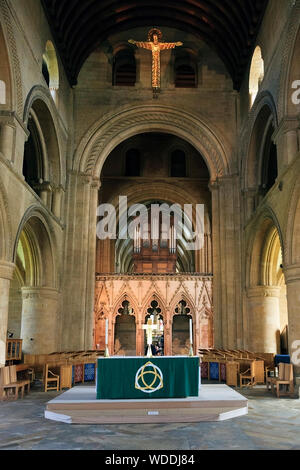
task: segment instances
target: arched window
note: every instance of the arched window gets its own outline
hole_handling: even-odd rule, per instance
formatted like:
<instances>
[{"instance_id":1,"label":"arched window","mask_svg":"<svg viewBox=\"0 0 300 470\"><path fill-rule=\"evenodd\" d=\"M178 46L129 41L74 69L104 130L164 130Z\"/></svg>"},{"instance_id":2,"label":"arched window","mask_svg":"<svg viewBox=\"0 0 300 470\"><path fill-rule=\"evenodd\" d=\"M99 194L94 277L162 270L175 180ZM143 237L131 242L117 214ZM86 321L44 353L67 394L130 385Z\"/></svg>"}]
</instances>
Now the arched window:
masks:
<instances>
[{"instance_id":1,"label":"arched window","mask_svg":"<svg viewBox=\"0 0 300 470\"><path fill-rule=\"evenodd\" d=\"M25 145L23 165L23 173L25 180L30 187L39 195L38 186L43 179L44 173L42 148L38 131L34 121L30 116L28 124L29 137Z\"/></svg>"},{"instance_id":2,"label":"arched window","mask_svg":"<svg viewBox=\"0 0 300 470\"><path fill-rule=\"evenodd\" d=\"M250 71L249 84L250 103L251 107L254 103L261 83L264 77L264 62L262 58L261 47L257 46L254 52L252 59Z\"/></svg>"},{"instance_id":3,"label":"arched window","mask_svg":"<svg viewBox=\"0 0 300 470\"><path fill-rule=\"evenodd\" d=\"M277 149L275 144L272 140L272 134L274 133L274 129L272 125L271 125L268 131L266 138L263 155L262 172L262 189L265 194L272 188L275 183L278 176Z\"/></svg>"},{"instance_id":4,"label":"arched window","mask_svg":"<svg viewBox=\"0 0 300 470\"><path fill-rule=\"evenodd\" d=\"M197 64L193 52L186 49L180 49L176 50L176 51L174 80L176 88L193 88L197 87Z\"/></svg>"},{"instance_id":5,"label":"arched window","mask_svg":"<svg viewBox=\"0 0 300 470\"><path fill-rule=\"evenodd\" d=\"M42 73L53 97L55 100L57 90L59 89L59 70L57 58L55 49L51 41L47 41L45 51L43 55Z\"/></svg>"},{"instance_id":6,"label":"arched window","mask_svg":"<svg viewBox=\"0 0 300 470\"><path fill-rule=\"evenodd\" d=\"M176 150L172 153L171 158L171 177L186 177L186 157L185 153L181 150Z\"/></svg>"},{"instance_id":7,"label":"arched window","mask_svg":"<svg viewBox=\"0 0 300 470\"><path fill-rule=\"evenodd\" d=\"M175 72L175 87L178 88L195 88L196 86L196 76L194 68L190 65L180 65L176 67Z\"/></svg>"},{"instance_id":8,"label":"arched window","mask_svg":"<svg viewBox=\"0 0 300 470\"><path fill-rule=\"evenodd\" d=\"M6 85L4 81L2 80L0 80L0 105L5 105L6 103Z\"/></svg>"},{"instance_id":9,"label":"arched window","mask_svg":"<svg viewBox=\"0 0 300 470\"><path fill-rule=\"evenodd\" d=\"M131 49L126 48L121 50L114 56L113 71L113 85L116 86L131 86L131 87L135 86L136 80L136 64L134 54Z\"/></svg>"},{"instance_id":10,"label":"arched window","mask_svg":"<svg viewBox=\"0 0 300 470\"><path fill-rule=\"evenodd\" d=\"M136 177L140 176L140 154L139 150L135 149L131 149L126 152L125 172L125 176L132 177Z\"/></svg>"}]
</instances>

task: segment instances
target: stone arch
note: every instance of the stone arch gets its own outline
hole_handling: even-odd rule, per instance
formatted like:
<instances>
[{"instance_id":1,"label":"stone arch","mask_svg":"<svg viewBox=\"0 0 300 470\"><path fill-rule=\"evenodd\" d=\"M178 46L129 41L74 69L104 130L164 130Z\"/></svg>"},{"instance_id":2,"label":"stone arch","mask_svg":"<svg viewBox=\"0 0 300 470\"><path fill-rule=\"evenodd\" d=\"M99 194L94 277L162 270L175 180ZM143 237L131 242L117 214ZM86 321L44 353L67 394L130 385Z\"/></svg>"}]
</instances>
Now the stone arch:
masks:
<instances>
[{"instance_id":1,"label":"stone arch","mask_svg":"<svg viewBox=\"0 0 300 470\"><path fill-rule=\"evenodd\" d=\"M181 188L175 188L172 184L160 183L156 183L154 190L152 183L143 183L145 184L132 187L131 183L122 187L123 195L128 197L128 207L138 203L144 203L148 201L160 200L166 202L170 205L177 203L182 207L186 204L193 204L194 208L199 202L188 193L188 192ZM205 234L209 239L211 236L211 224L210 215L205 210ZM199 265L201 264L200 255L201 249L196 254L195 259L187 259L185 264L194 264L194 270L199 270ZM118 222L119 218L118 195L106 201L116 208L116 217ZM125 250L128 246L130 241L122 241L122 248ZM103 245L108 243L108 241L99 241ZM110 249L119 245L118 243L113 245ZM158 194L161 196L158 198Z\"/></svg>"},{"instance_id":2,"label":"stone arch","mask_svg":"<svg viewBox=\"0 0 300 470\"><path fill-rule=\"evenodd\" d=\"M193 301L184 291L180 291L175 297L170 304L170 308L171 318L173 318L176 314L175 309L180 301L184 300L187 304L187 305L190 309L191 310L189 314L193 319L194 322L195 318L196 312L196 307Z\"/></svg>"},{"instance_id":3,"label":"stone arch","mask_svg":"<svg viewBox=\"0 0 300 470\"><path fill-rule=\"evenodd\" d=\"M19 225L15 240L13 255L13 261L17 267L16 271L21 277L21 283L15 278L16 283L11 286L10 298L9 323L13 325L14 330L20 332L20 337L23 341L24 352L30 354L46 354L59 350L61 328L59 315L60 295L58 287L58 272L57 247L56 240L47 211L33 205L25 213Z\"/></svg>"},{"instance_id":4,"label":"stone arch","mask_svg":"<svg viewBox=\"0 0 300 470\"><path fill-rule=\"evenodd\" d=\"M150 306L152 301L157 301L161 310L161 315L165 321L166 317L166 307L165 303L161 297L159 293L152 288L152 293L148 295L141 308L142 316L145 317L147 316L147 311Z\"/></svg>"},{"instance_id":5,"label":"stone arch","mask_svg":"<svg viewBox=\"0 0 300 470\"><path fill-rule=\"evenodd\" d=\"M66 178L62 160L61 139L56 109L49 90L41 86L34 86L27 97L25 105L23 119L27 126L28 122L32 110L38 122L45 139L47 142L47 148L46 150L49 168L47 174L52 182L57 186L64 185L65 179Z\"/></svg>"},{"instance_id":6,"label":"stone arch","mask_svg":"<svg viewBox=\"0 0 300 470\"><path fill-rule=\"evenodd\" d=\"M1 52L6 56L6 60L2 62L3 58L0 54L0 61L1 65L5 63L6 73L9 79L6 85L7 89L7 93L10 99L6 105L15 110L20 117L22 116L23 108L23 91L21 70L18 52L15 39L15 31L11 19L11 15L6 0L0 0L0 45L4 39L4 47L0 47Z\"/></svg>"},{"instance_id":7,"label":"stone arch","mask_svg":"<svg viewBox=\"0 0 300 470\"><path fill-rule=\"evenodd\" d=\"M128 301L132 307L133 311L131 315L135 317L137 322L138 316L138 311L139 313L138 305L136 301L131 294L129 294L125 291L119 296L115 302L112 310L114 319L120 314L118 311L124 301Z\"/></svg>"},{"instance_id":8,"label":"stone arch","mask_svg":"<svg viewBox=\"0 0 300 470\"><path fill-rule=\"evenodd\" d=\"M267 273L266 259L267 254L265 250L267 245L272 242L275 229L278 235L282 252L282 256L284 257L284 242L281 228L276 216L271 208L266 208L256 221L252 225L252 233L248 240L246 271L246 286L251 287L265 284L267 278L269 277Z\"/></svg>"},{"instance_id":9,"label":"stone arch","mask_svg":"<svg viewBox=\"0 0 300 470\"><path fill-rule=\"evenodd\" d=\"M134 135L145 132L164 132L176 135L187 141L196 148L206 161L212 181L219 177L229 174L230 169L226 150L213 127L206 124L197 116L166 106L144 105L125 110L121 109L118 113L105 116L88 131L81 141L76 152L73 169L92 176L99 179L104 162L113 149L123 141Z\"/></svg>"},{"instance_id":10,"label":"stone arch","mask_svg":"<svg viewBox=\"0 0 300 470\"><path fill-rule=\"evenodd\" d=\"M28 209L24 215L18 229L15 240L13 251L13 261L16 262L17 256L18 245L23 233L27 244L29 262L30 260L30 272L26 280L26 284L31 287L46 287L56 289L58 285L57 270L57 246L54 233L48 220L48 215L44 209L33 206Z\"/></svg>"},{"instance_id":11,"label":"stone arch","mask_svg":"<svg viewBox=\"0 0 300 470\"><path fill-rule=\"evenodd\" d=\"M248 323L249 347L252 351L279 353L283 343L283 338L287 330L288 320L288 315L286 291L286 287L283 269L284 246L281 228L272 210L268 208L257 218L256 224L251 227L258 227L251 236L249 244L248 255L248 259L246 264L247 308L248 312L247 321ZM288 346L284 346L285 351Z\"/></svg>"},{"instance_id":12,"label":"stone arch","mask_svg":"<svg viewBox=\"0 0 300 470\"><path fill-rule=\"evenodd\" d=\"M257 178L259 171L259 167L261 164L261 154L263 146L260 141L257 141L258 137L257 132L260 134L260 138L264 139L267 128L272 123L275 130L278 126L278 121L276 105L272 95L267 90L258 95L256 100L251 110L250 116L247 127L241 136L240 142L242 142L241 172L243 179L243 183L244 189L251 189L256 186Z\"/></svg>"}]
</instances>

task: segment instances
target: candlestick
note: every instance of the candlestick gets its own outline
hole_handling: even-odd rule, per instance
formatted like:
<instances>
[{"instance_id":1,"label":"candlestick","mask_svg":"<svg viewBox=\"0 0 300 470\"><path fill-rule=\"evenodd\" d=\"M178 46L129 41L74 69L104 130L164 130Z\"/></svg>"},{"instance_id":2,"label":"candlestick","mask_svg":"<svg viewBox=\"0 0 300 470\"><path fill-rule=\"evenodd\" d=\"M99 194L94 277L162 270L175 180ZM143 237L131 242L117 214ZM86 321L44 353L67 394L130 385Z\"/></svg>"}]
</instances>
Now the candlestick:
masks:
<instances>
[{"instance_id":1,"label":"candlestick","mask_svg":"<svg viewBox=\"0 0 300 470\"><path fill-rule=\"evenodd\" d=\"M193 348L193 340L192 323L192 319L190 319L190 324L189 322L190 330L190 345L189 356L193 356L194 355Z\"/></svg>"},{"instance_id":2,"label":"candlestick","mask_svg":"<svg viewBox=\"0 0 300 470\"><path fill-rule=\"evenodd\" d=\"M105 343L107 346L108 342L108 319L106 319L105 324Z\"/></svg>"},{"instance_id":3,"label":"candlestick","mask_svg":"<svg viewBox=\"0 0 300 470\"><path fill-rule=\"evenodd\" d=\"M105 324L105 350L104 355L105 357L109 357L108 340L108 319L106 319Z\"/></svg>"}]
</instances>

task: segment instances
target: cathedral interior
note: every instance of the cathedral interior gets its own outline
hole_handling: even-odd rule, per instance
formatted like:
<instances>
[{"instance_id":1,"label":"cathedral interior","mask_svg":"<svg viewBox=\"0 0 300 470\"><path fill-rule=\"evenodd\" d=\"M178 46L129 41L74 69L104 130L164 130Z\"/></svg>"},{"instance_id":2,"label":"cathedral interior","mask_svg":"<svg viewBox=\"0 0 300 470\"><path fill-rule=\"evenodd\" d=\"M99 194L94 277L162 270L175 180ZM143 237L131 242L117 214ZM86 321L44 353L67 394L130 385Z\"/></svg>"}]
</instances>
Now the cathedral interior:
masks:
<instances>
[{"instance_id":1,"label":"cathedral interior","mask_svg":"<svg viewBox=\"0 0 300 470\"><path fill-rule=\"evenodd\" d=\"M7 338L21 339L24 354L35 355L66 351L104 350L106 343L106 319L108 323L108 345L111 355L143 356L147 342L144 326L154 312L163 330L156 339L164 356L187 354L190 346L189 323L192 319L194 354L201 348L219 348L296 356L293 366L296 384L300 378L300 0L168 0L124 1L100 0L0 0L0 367L5 365ZM157 240L143 239L137 231L133 240L119 231L119 237L102 239L97 235L98 207L103 204L115 206L117 228L124 215L119 205L120 197L126 198L128 206L144 205L149 213L153 205L204 206L203 243L199 249L191 250L187 246L195 225L193 219L178 240L175 236L174 220L171 216L170 240L165 241L163 224L159 218Z\"/></svg>"}]
</instances>

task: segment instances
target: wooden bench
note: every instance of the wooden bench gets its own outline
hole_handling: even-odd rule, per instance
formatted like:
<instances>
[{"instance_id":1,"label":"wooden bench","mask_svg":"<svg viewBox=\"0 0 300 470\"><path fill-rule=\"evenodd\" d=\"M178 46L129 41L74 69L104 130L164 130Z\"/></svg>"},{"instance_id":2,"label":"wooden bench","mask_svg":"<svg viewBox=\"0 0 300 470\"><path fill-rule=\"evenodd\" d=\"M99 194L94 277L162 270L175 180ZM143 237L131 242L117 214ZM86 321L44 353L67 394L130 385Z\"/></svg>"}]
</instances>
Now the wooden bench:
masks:
<instances>
[{"instance_id":1,"label":"wooden bench","mask_svg":"<svg viewBox=\"0 0 300 470\"><path fill-rule=\"evenodd\" d=\"M21 396L23 399L26 386L28 394L30 390L30 380L17 380L16 366L8 366L0 369L0 399L4 399L9 398L18 399L19 391L21 391Z\"/></svg>"}]
</instances>

